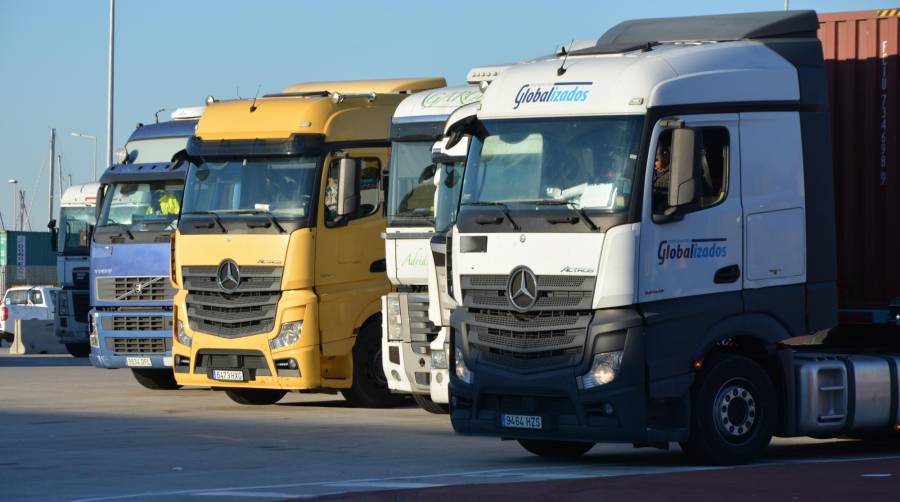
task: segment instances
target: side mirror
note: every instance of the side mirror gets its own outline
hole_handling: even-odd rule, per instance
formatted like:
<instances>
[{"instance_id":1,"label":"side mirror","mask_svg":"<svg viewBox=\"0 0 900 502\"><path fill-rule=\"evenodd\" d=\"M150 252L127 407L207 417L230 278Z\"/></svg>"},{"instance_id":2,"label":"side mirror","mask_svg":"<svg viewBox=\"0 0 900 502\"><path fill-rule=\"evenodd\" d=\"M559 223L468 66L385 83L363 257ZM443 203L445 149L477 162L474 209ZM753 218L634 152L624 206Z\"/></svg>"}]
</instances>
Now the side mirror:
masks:
<instances>
[{"instance_id":1,"label":"side mirror","mask_svg":"<svg viewBox=\"0 0 900 502\"><path fill-rule=\"evenodd\" d=\"M461 141L465 134L464 128L461 123L459 126L452 127L448 132L446 136L447 139L444 148L447 149L451 149Z\"/></svg>"},{"instance_id":2,"label":"side mirror","mask_svg":"<svg viewBox=\"0 0 900 502\"><path fill-rule=\"evenodd\" d=\"M48 226L50 234L50 239L51 249L54 253L58 251L58 229L56 228L56 224L55 220L51 220Z\"/></svg>"},{"instance_id":3,"label":"side mirror","mask_svg":"<svg viewBox=\"0 0 900 502\"><path fill-rule=\"evenodd\" d=\"M668 206L673 209L688 205L696 201L700 194L701 167L700 162L701 155L699 138L696 130L688 128L680 128L672 130L671 160L670 171L670 181L668 197Z\"/></svg>"},{"instance_id":4,"label":"side mirror","mask_svg":"<svg viewBox=\"0 0 900 502\"><path fill-rule=\"evenodd\" d=\"M425 167L418 178L418 182L422 183L429 179L431 179L435 176L437 168L436 164L432 163Z\"/></svg>"},{"instance_id":5,"label":"side mirror","mask_svg":"<svg viewBox=\"0 0 900 502\"><path fill-rule=\"evenodd\" d=\"M337 201L337 215L342 217L351 215L355 213L357 209L359 201L357 186L357 173L358 167L356 159L343 158L338 161L339 175Z\"/></svg>"},{"instance_id":6,"label":"side mirror","mask_svg":"<svg viewBox=\"0 0 900 502\"><path fill-rule=\"evenodd\" d=\"M106 186L102 185L98 190L96 198L95 213L95 221L99 223L102 210L103 202L105 191Z\"/></svg>"}]
</instances>

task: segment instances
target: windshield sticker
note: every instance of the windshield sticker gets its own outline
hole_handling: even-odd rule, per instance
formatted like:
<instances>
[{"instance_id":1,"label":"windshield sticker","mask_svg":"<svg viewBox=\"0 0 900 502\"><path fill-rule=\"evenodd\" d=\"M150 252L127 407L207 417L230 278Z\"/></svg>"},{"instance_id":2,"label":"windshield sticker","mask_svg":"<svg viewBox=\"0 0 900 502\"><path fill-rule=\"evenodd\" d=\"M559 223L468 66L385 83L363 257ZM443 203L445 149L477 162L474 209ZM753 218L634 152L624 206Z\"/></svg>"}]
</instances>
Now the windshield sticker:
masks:
<instances>
[{"instance_id":1,"label":"windshield sticker","mask_svg":"<svg viewBox=\"0 0 900 502\"><path fill-rule=\"evenodd\" d=\"M551 84L526 84L521 87L515 98L515 105L512 109L517 109L524 103L574 102L581 102L586 101L590 90L584 88L592 85L592 82L556 82Z\"/></svg>"},{"instance_id":2,"label":"windshield sticker","mask_svg":"<svg viewBox=\"0 0 900 502\"><path fill-rule=\"evenodd\" d=\"M443 91L432 92L423 98L422 105L423 108L456 108L461 106L479 101L482 95L480 91L472 89L465 89L451 92Z\"/></svg>"},{"instance_id":3,"label":"windshield sticker","mask_svg":"<svg viewBox=\"0 0 900 502\"><path fill-rule=\"evenodd\" d=\"M667 261L680 260L686 260L712 258L721 258L727 256L727 238L707 238L705 239L689 239L673 241L661 241L658 250L658 265L664 265Z\"/></svg>"}]
</instances>

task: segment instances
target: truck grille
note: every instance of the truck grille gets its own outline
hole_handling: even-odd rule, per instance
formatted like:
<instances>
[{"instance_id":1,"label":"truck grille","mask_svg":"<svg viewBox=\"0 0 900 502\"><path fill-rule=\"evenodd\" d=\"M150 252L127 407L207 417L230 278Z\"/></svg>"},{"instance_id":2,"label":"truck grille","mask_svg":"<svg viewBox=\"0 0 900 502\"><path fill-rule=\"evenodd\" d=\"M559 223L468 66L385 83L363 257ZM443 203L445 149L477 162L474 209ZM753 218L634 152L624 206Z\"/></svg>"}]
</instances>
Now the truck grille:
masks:
<instances>
[{"instance_id":1,"label":"truck grille","mask_svg":"<svg viewBox=\"0 0 900 502\"><path fill-rule=\"evenodd\" d=\"M171 346L172 342L170 337L143 338L121 337L106 338L107 347L115 353L120 354L135 354L164 353L171 350Z\"/></svg>"},{"instance_id":2,"label":"truck grille","mask_svg":"<svg viewBox=\"0 0 900 502\"><path fill-rule=\"evenodd\" d=\"M104 277L96 279L97 296L99 300L106 301L129 302L171 301L175 293L174 289L166 276L127 276L125 277Z\"/></svg>"},{"instance_id":3,"label":"truck grille","mask_svg":"<svg viewBox=\"0 0 900 502\"><path fill-rule=\"evenodd\" d=\"M507 287L509 283L509 275L491 275L473 276L461 276L462 296L467 315L465 321L469 344L475 349L487 353L486 360L499 364L507 364L512 367L523 367L522 361L539 359L541 363L564 362L578 357L583 349L591 316L591 308L595 278L582 276L536 276L537 299L533 307L527 312L520 312L509 302Z\"/></svg>"},{"instance_id":4,"label":"truck grille","mask_svg":"<svg viewBox=\"0 0 900 502\"><path fill-rule=\"evenodd\" d=\"M281 295L280 287L283 267L251 266L240 267L240 282L233 292L224 292L218 285L216 275L218 271L218 266L194 266L182 268L184 285L188 292L186 300L188 321L192 330L227 338L235 338L269 332L274 328L277 305Z\"/></svg>"},{"instance_id":5,"label":"truck grille","mask_svg":"<svg viewBox=\"0 0 900 502\"><path fill-rule=\"evenodd\" d=\"M144 315L116 315L101 318L101 326L106 331L172 331L172 318L169 316L164 316L156 315L152 316Z\"/></svg>"},{"instance_id":6,"label":"truck grille","mask_svg":"<svg viewBox=\"0 0 900 502\"><path fill-rule=\"evenodd\" d=\"M429 299L427 294L407 294L407 305L409 317L409 324L410 336L414 351L421 345L427 347L437 336L439 331L429 319L428 315Z\"/></svg>"}]
</instances>

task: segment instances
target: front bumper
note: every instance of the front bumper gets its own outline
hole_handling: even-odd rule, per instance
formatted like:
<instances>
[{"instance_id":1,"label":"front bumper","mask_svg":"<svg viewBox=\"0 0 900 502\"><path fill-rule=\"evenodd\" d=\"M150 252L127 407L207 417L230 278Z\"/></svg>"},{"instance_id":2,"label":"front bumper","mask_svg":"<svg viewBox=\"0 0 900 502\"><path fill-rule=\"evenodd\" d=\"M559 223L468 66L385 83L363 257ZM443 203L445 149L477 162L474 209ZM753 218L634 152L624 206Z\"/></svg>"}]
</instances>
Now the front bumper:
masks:
<instances>
[{"instance_id":1,"label":"front bumper","mask_svg":"<svg viewBox=\"0 0 900 502\"><path fill-rule=\"evenodd\" d=\"M432 369L431 353L438 331L428 319L428 293L390 293L382 297L383 334L382 339L382 364L391 392L431 395ZM400 310L400 322L394 324L399 332L391 341L389 334L392 324L389 320L390 313L388 307L390 300L398 303ZM446 378L442 379L446 387Z\"/></svg>"},{"instance_id":2,"label":"front bumper","mask_svg":"<svg viewBox=\"0 0 900 502\"><path fill-rule=\"evenodd\" d=\"M459 433L506 438L608 442L653 443L686 439L686 429L653 427L648 403L642 328L638 316L625 313L620 321L597 323L596 316L589 329L585 346L589 348L576 365L548 366L544 369L537 368L539 362L505 365L494 359L488 361L482 352L470 348L467 343L464 316L455 313L451 322L454 327L450 355L454 355L456 345L461 348L467 366L474 376L471 384L464 383L452 371L450 377L450 405L452 426ZM585 390L580 389L576 378L588 372L594 353L624 350L620 372L611 383ZM501 414L541 416L543 426L540 430L501 427ZM451 357L450 367L455 369L455 357Z\"/></svg>"},{"instance_id":3,"label":"front bumper","mask_svg":"<svg viewBox=\"0 0 900 502\"><path fill-rule=\"evenodd\" d=\"M77 322L73 315L57 317L56 326L56 334L62 344L70 343L74 344L81 343L89 343L89 324L84 322Z\"/></svg>"},{"instance_id":4,"label":"front bumper","mask_svg":"<svg viewBox=\"0 0 900 502\"><path fill-rule=\"evenodd\" d=\"M167 311L123 311L105 312L92 311L90 315L96 330L96 340L99 346L92 342L90 360L95 367L108 369L123 368L152 369L163 369L172 367L171 348L172 330L143 331L133 330L104 329L104 324L109 325L109 320L118 316L143 317L160 317L164 325L171 325L172 313Z\"/></svg>"},{"instance_id":5,"label":"front bumper","mask_svg":"<svg viewBox=\"0 0 900 502\"><path fill-rule=\"evenodd\" d=\"M284 292L278 305L273 331L235 338L227 338L192 330L187 319L184 299L186 295L181 290L176 296L177 311L185 332L191 339L191 347L183 345L176 339L173 345L174 376L178 384L191 386L299 390L315 390L323 387L318 333L319 329L315 294L307 290ZM278 336L282 323L303 321L300 339L293 345L275 350L270 349L268 341ZM243 381L228 381L213 378L213 369L243 372ZM296 368L276 366L276 362L287 362L291 360L296 363ZM333 382L327 387L338 387Z\"/></svg>"}]
</instances>

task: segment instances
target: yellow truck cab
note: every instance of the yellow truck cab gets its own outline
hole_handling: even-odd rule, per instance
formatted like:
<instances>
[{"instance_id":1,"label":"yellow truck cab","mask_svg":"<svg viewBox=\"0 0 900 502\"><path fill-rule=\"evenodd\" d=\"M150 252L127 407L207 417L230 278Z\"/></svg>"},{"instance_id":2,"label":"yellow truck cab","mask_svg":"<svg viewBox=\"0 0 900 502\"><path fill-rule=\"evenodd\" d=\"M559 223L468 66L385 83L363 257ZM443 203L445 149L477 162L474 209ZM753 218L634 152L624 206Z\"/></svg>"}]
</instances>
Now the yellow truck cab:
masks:
<instances>
[{"instance_id":1,"label":"yellow truck cab","mask_svg":"<svg viewBox=\"0 0 900 502\"><path fill-rule=\"evenodd\" d=\"M283 92L251 100L217 101L211 99L187 148L189 166L179 227L172 240L172 281L176 288L173 366L177 383L222 388L231 399L242 404L272 404L289 391L340 391L354 405L376 407L397 403L398 398L389 393L381 364L381 296L390 291L381 236L385 229L383 180L390 155L389 126L394 109L409 93L446 86L443 78L308 83L287 87Z\"/></svg>"}]
</instances>

